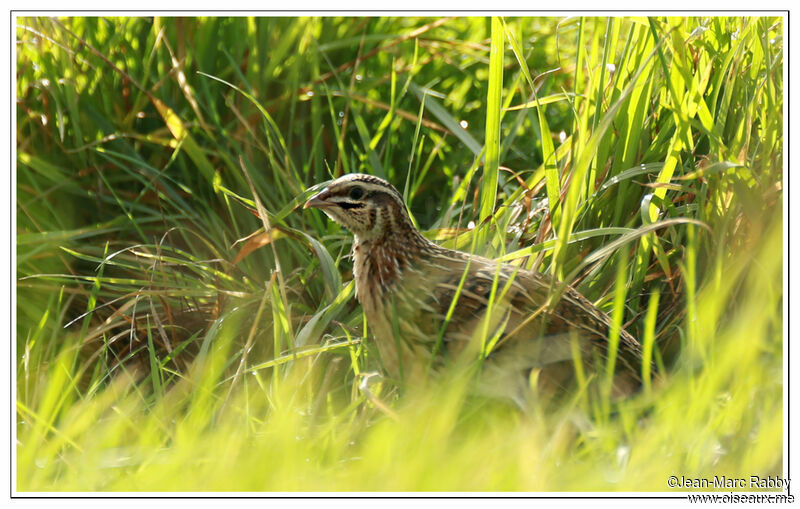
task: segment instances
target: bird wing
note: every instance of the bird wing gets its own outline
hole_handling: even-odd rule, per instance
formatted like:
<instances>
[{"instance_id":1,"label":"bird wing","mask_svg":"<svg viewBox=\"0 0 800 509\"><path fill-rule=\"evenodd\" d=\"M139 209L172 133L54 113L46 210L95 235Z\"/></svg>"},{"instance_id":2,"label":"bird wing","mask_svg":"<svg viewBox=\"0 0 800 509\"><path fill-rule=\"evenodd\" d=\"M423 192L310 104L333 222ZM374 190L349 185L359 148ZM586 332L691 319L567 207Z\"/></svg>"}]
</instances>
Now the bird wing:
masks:
<instances>
[{"instance_id":1,"label":"bird wing","mask_svg":"<svg viewBox=\"0 0 800 509\"><path fill-rule=\"evenodd\" d=\"M568 359L574 355L567 337L571 336L578 341L578 351L583 355L599 349L602 355L606 353L611 322L609 317L571 287L567 287L555 305L548 307L548 297L555 290L550 277L511 265L474 256L469 262L461 261L459 270L448 269L429 275L433 290L419 309L418 321L427 329L423 332L437 339L446 320L442 341L449 351L460 351L478 335L483 342L496 341L491 350L493 355L499 355L503 350L514 351L514 356L530 367ZM635 360L641 358L641 348L638 342L624 330L620 330L620 367L637 372ZM491 310L491 317L487 318L487 310Z\"/></svg>"}]
</instances>

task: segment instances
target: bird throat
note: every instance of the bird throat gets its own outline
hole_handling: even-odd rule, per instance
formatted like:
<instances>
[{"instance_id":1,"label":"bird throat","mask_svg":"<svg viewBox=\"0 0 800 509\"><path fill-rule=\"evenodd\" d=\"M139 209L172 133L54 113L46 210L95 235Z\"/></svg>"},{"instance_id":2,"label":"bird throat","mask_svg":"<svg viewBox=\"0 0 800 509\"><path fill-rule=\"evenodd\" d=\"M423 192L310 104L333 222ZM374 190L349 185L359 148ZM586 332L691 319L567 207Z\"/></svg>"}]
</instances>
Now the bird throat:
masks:
<instances>
[{"instance_id":1,"label":"bird throat","mask_svg":"<svg viewBox=\"0 0 800 509\"><path fill-rule=\"evenodd\" d=\"M416 229L405 214L399 211L393 211L380 235L361 238L356 235L353 246L354 273L357 297L364 307L376 307L385 296L403 277L403 273L418 262L428 242Z\"/></svg>"}]
</instances>

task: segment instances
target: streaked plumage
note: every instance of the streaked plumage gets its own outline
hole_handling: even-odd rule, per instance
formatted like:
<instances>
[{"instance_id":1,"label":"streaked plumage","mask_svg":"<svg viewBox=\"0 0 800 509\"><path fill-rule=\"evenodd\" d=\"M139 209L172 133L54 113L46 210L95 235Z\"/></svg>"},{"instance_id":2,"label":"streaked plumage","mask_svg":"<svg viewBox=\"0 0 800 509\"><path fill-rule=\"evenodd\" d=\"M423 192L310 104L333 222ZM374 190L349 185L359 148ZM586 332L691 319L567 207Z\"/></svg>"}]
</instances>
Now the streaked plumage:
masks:
<instances>
[{"instance_id":1,"label":"streaked plumage","mask_svg":"<svg viewBox=\"0 0 800 509\"><path fill-rule=\"evenodd\" d=\"M428 240L413 226L400 193L386 181L370 175L349 174L335 180L305 204L305 208L318 208L354 234L353 254L356 291L374 335L384 369L390 376L400 379L417 376L424 370L462 352L477 356L481 348L489 353L486 370L522 371L572 359L572 339L577 340L584 358L604 357L610 324L610 318L570 286L550 310L545 306L553 285L547 276L493 260L441 247ZM623 329L620 333L618 370L628 372L628 379L636 379L641 351L639 343ZM449 309L463 278L463 284L455 306ZM452 317L444 328L445 318L450 311Z\"/></svg>"}]
</instances>

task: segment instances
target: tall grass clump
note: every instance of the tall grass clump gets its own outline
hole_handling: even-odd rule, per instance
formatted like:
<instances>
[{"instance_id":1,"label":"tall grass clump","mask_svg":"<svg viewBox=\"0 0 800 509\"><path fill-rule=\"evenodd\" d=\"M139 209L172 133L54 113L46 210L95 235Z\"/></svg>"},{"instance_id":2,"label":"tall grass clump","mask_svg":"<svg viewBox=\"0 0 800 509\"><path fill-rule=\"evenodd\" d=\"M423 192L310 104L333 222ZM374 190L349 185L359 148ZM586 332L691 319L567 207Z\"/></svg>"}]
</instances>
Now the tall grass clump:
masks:
<instances>
[{"instance_id":1,"label":"tall grass clump","mask_svg":"<svg viewBox=\"0 0 800 509\"><path fill-rule=\"evenodd\" d=\"M16 17L16 491L671 491L667 478L783 476L783 19L779 17L574 18L209 17ZM301 205L324 181L348 172L376 173L398 186L424 235L444 245L503 259L572 284L644 344L643 389L622 400L605 391L577 390L558 401L525 409L476 395L466 375L446 371L426 384L395 387L377 374L368 325L355 301L349 257L350 234ZM600 373L576 373L576 377L612 379L613 356Z\"/></svg>"}]
</instances>

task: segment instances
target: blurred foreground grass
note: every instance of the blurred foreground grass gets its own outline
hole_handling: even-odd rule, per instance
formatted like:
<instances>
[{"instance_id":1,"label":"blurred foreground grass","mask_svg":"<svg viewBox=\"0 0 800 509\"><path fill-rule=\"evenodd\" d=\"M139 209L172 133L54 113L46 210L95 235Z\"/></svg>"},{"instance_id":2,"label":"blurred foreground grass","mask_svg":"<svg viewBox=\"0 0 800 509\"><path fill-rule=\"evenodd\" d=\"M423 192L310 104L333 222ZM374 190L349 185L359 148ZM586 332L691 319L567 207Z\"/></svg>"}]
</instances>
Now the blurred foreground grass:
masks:
<instances>
[{"instance_id":1,"label":"blurred foreground grass","mask_svg":"<svg viewBox=\"0 0 800 509\"><path fill-rule=\"evenodd\" d=\"M17 18L17 452L17 491L387 490L666 491L668 475L692 477L782 475L783 455L782 317L783 27L781 18L104 18L41 18ZM571 282L652 349L662 380L633 397L615 401L580 390L557 405L535 406L525 414L502 402L475 397L463 373L449 373L421 386L395 387L366 376L376 368L350 282L349 235L313 212L298 209L313 185L352 170L388 177L404 194L420 227L437 242L503 257ZM253 189L267 213L258 217Z\"/></svg>"}]
</instances>

